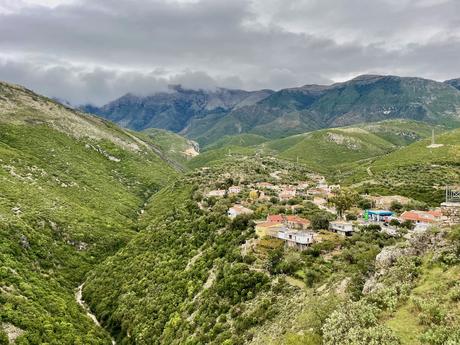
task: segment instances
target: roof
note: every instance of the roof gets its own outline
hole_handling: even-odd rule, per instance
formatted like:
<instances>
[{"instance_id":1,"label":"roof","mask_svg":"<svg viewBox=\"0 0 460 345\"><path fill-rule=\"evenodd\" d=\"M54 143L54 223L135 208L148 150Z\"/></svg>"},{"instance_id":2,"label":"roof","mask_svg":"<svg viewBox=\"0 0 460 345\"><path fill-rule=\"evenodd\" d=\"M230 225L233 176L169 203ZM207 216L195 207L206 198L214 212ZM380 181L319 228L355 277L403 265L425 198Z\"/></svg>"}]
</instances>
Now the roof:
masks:
<instances>
[{"instance_id":1,"label":"roof","mask_svg":"<svg viewBox=\"0 0 460 345\"><path fill-rule=\"evenodd\" d=\"M376 215L385 216L389 216L393 215L393 212L388 210L369 210L367 211L369 215Z\"/></svg>"},{"instance_id":2,"label":"roof","mask_svg":"<svg viewBox=\"0 0 460 345\"><path fill-rule=\"evenodd\" d=\"M439 210L430 210L426 212L434 216L435 217L439 218L442 217L442 211L438 209Z\"/></svg>"},{"instance_id":3,"label":"roof","mask_svg":"<svg viewBox=\"0 0 460 345\"><path fill-rule=\"evenodd\" d=\"M258 227L262 227L266 228L271 227L282 227L283 225L283 224L275 222L262 222L264 223L260 223L255 226Z\"/></svg>"},{"instance_id":4,"label":"roof","mask_svg":"<svg viewBox=\"0 0 460 345\"><path fill-rule=\"evenodd\" d=\"M406 211L401 214L400 218L404 220L414 221L419 222L427 222L429 223L436 222L441 216L442 215L440 211L419 211L414 210L410 211Z\"/></svg>"},{"instance_id":5,"label":"roof","mask_svg":"<svg viewBox=\"0 0 460 345\"><path fill-rule=\"evenodd\" d=\"M308 219L302 218L298 216L294 215L289 215L285 218L287 218L287 221L292 222L300 223L301 224L305 224L309 225L310 223L310 221Z\"/></svg>"},{"instance_id":6,"label":"roof","mask_svg":"<svg viewBox=\"0 0 460 345\"><path fill-rule=\"evenodd\" d=\"M353 223L341 220L336 220L338 221L331 221L330 224L334 224L349 225L353 225Z\"/></svg>"},{"instance_id":7,"label":"roof","mask_svg":"<svg viewBox=\"0 0 460 345\"><path fill-rule=\"evenodd\" d=\"M241 205L235 205L229 209L233 209L238 212L253 212L253 211Z\"/></svg>"},{"instance_id":8,"label":"roof","mask_svg":"<svg viewBox=\"0 0 460 345\"><path fill-rule=\"evenodd\" d=\"M268 215L267 217L267 221L272 222L283 222L284 220L284 219L283 215Z\"/></svg>"}]
</instances>

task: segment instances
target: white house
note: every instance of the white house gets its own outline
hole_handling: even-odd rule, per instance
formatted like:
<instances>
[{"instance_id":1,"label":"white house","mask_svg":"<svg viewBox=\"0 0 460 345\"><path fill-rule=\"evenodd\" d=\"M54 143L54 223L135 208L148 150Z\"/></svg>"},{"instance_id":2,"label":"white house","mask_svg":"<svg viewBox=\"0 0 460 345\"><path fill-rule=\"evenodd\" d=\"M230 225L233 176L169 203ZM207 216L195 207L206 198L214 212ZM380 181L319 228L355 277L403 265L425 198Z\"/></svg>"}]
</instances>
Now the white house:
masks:
<instances>
[{"instance_id":1,"label":"white house","mask_svg":"<svg viewBox=\"0 0 460 345\"><path fill-rule=\"evenodd\" d=\"M237 194L241 192L241 188L238 186L231 186L230 188L229 186L228 193L231 194Z\"/></svg>"},{"instance_id":2,"label":"white house","mask_svg":"<svg viewBox=\"0 0 460 345\"><path fill-rule=\"evenodd\" d=\"M212 190L208 192L207 196L210 197L224 197L226 193L226 190Z\"/></svg>"},{"instance_id":3,"label":"white house","mask_svg":"<svg viewBox=\"0 0 460 345\"><path fill-rule=\"evenodd\" d=\"M278 196L279 196L280 200L288 200L294 198L296 195L296 190L292 188L286 188L281 191Z\"/></svg>"},{"instance_id":4,"label":"white house","mask_svg":"<svg viewBox=\"0 0 460 345\"><path fill-rule=\"evenodd\" d=\"M260 182L256 184L257 187L261 189L277 190L279 187L268 182Z\"/></svg>"},{"instance_id":5,"label":"white house","mask_svg":"<svg viewBox=\"0 0 460 345\"><path fill-rule=\"evenodd\" d=\"M246 214L252 214L253 212L252 210L245 207L241 205L235 205L229 209L227 213L228 217L233 218L234 218L239 215Z\"/></svg>"},{"instance_id":6,"label":"white house","mask_svg":"<svg viewBox=\"0 0 460 345\"><path fill-rule=\"evenodd\" d=\"M300 250L304 250L314 243L314 233L310 231L286 230L280 230L277 237L285 242L286 247L294 248Z\"/></svg>"},{"instance_id":7,"label":"white house","mask_svg":"<svg viewBox=\"0 0 460 345\"><path fill-rule=\"evenodd\" d=\"M299 190L303 190L308 189L309 185L309 183L307 182L299 182L298 186L297 184L297 189Z\"/></svg>"},{"instance_id":8,"label":"white house","mask_svg":"<svg viewBox=\"0 0 460 345\"><path fill-rule=\"evenodd\" d=\"M330 222L329 227L330 231L335 232L343 236L351 236L354 232L353 228L353 224L349 222L339 221L332 221L334 222Z\"/></svg>"}]
</instances>

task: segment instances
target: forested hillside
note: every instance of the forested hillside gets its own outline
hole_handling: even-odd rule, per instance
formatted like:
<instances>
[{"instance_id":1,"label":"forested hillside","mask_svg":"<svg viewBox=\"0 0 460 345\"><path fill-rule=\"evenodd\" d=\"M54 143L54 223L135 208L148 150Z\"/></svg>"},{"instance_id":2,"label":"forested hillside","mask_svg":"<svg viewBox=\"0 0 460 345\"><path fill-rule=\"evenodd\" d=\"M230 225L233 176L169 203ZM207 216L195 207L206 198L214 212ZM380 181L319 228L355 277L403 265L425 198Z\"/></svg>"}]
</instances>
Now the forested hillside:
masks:
<instances>
[{"instance_id":1,"label":"forested hillside","mask_svg":"<svg viewBox=\"0 0 460 345\"><path fill-rule=\"evenodd\" d=\"M225 344L356 345L379 344L451 345L460 341L458 284L454 281L459 269L458 228L436 227L422 233L412 231L413 224L399 223L392 233L378 225L357 220L372 204L373 197L396 194L410 197L408 205L395 205L400 209L436 207L442 199L444 185L460 180L458 143L459 131L415 121L397 120L322 130L275 140L252 134L224 137L197 156L188 160L186 151L197 148L194 143L171 132L151 129L140 133L124 130L107 121L75 111L21 87L2 83L0 87L0 298L0 344ZM271 215L302 220L315 240L301 251L285 245L279 237L260 236L255 229ZM327 230L345 202L344 218L356 222L356 232L349 238ZM436 135L434 147L428 138L434 127ZM243 214L231 216L231 209L245 209ZM295 190L295 195L287 198L282 195ZM432 301L424 301L424 295L432 296ZM87 315L93 313L100 325ZM83 299L76 294L80 285Z\"/></svg>"},{"instance_id":2,"label":"forested hillside","mask_svg":"<svg viewBox=\"0 0 460 345\"><path fill-rule=\"evenodd\" d=\"M123 344L324 344L328 345L349 344L450 344L460 340L456 323L460 315L458 311L457 286L453 278L458 269L458 231L430 231L407 240L401 235L391 236L371 226L364 227L349 239L321 231L322 240L301 253L284 248L275 239L259 238L254 232L254 220L271 213L275 214L288 205L274 203L268 209L260 207L257 201L253 203L254 214L229 219L225 213L236 198L229 196L219 199L205 196L205 189L232 183L248 184L283 168L291 174L282 175L282 184L310 173L286 162L263 158L247 160L235 158L209 168L190 173L185 179L174 183L151 199L141 220L142 232L122 250L106 261L90 274L83 295L108 330ZM327 214L305 201L300 212L311 219ZM424 302L420 297L421 291L437 297L434 303ZM437 286L443 289L445 298L437 295ZM443 276L443 282L435 283L433 278ZM404 317L409 309L412 314L409 319ZM448 271L442 275L441 268Z\"/></svg>"},{"instance_id":3,"label":"forested hillside","mask_svg":"<svg viewBox=\"0 0 460 345\"><path fill-rule=\"evenodd\" d=\"M137 217L145 201L176 175L175 171L150 148L149 144L105 121L77 113L20 87L1 83L0 88L0 258L1 265L0 284L0 319L4 329L17 336L15 344L110 344L110 339L107 333L94 325L74 299L75 290L90 269L125 245L137 232Z\"/></svg>"}]
</instances>

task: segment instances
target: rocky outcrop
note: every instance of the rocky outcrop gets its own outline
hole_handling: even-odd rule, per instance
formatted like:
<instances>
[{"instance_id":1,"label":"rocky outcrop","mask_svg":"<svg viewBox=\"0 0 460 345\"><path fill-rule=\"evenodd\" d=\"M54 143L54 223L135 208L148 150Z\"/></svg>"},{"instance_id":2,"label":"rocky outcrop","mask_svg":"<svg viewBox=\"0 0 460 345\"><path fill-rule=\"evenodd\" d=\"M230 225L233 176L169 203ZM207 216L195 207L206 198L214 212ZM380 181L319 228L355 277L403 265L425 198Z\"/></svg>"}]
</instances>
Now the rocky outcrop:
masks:
<instances>
[{"instance_id":1,"label":"rocky outcrop","mask_svg":"<svg viewBox=\"0 0 460 345\"><path fill-rule=\"evenodd\" d=\"M444 238L445 236L445 232L433 233L426 232L422 233L418 233L405 242L396 245L383 248L379 254L375 257L375 273L366 280L363 289L363 294L368 294L377 291L385 286L379 281L393 266L401 257L420 256L431 250L435 250L435 253L444 251L448 245Z\"/></svg>"},{"instance_id":2,"label":"rocky outcrop","mask_svg":"<svg viewBox=\"0 0 460 345\"><path fill-rule=\"evenodd\" d=\"M443 215L446 219L446 223L447 225L451 225L460 224L460 203L458 202L445 202L441 204L441 210Z\"/></svg>"}]
</instances>

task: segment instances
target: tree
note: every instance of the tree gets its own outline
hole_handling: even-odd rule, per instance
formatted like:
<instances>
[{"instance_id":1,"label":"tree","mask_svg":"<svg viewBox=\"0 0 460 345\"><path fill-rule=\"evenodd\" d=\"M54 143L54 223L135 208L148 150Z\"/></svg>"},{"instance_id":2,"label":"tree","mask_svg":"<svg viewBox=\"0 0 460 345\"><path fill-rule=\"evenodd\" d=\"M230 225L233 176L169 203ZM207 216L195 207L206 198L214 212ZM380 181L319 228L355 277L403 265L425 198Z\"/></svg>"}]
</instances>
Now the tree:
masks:
<instances>
[{"instance_id":1,"label":"tree","mask_svg":"<svg viewBox=\"0 0 460 345\"><path fill-rule=\"evenodd\" d=\"M373 204L371 200L365 198L361 198L357 203L357 206L362 209L364 210L371 209L373 206Z\"/></svg>"},{"instance_id":2,"label":"tree","mask_svg":"<svg viewBox=\"0 0 460 345\"><path fill-rule=\"evenodd\" d=\"M268 271L273 274L277 273L277 266L279 265L283 258L283 250L282 248L278 248L269 252L268 256L267 267Z\"/></svg>"},{"instance_id":3,"label":"tree","mask_svg":"<svg viewBox=\"0 0 460 345\"><path fill-rule=\"evenodd\" d=\"M9 344L9 340L6 334L2 331L0 331L0 345L7 345Z\"/></svg>"},{"instance_id":4,"label":"tree","mask_svg":"<svg viewBox=\"0 0 460 345\"><path fill-rule=\"evenodd\" d=\"M251 190L249 193L249 198L252 200L257 200L257 199L259 196L259 192L256 190Z\"/></svg>"},{"instance_id":5,"label":"tree","mask_svg":"<svg viewBox=\"0 0 460 345\"><path fill-rule=\"evenodd\" d=\"M399 213L402 211L403 207L403 206L400 202L395 200L395 201L392 202L390 206L390 210L394 212Z\"/></svg>"},{"instance_id":6,"label":"tree","mask_svg":"<svg viewBox=\"0 0 460 345\"><path fill-rule=\"evenodd\" d=\"M355 214L347 213L345 216L346 220L348 221L357 220L357 216Z\"/></svg>"},{"instance_id":7,"label":"tree","mask_svg":"<svg viewBox=\"0 0 460 345\"><path fill-rule=\"evenodd\" d=\"M358 195L353 191L346 189L341 189L338 194L337 194L329 200L335 205L339 217L342 218L345 211L346 211L350 208L355 205L358 199Z\"/></svg>"},{"instance_id":8,"label":"tree","mask_svg":"<svg viewBox=\"0 0 460 345\"><path fill-rule=\"evenodd\" d=\"M323 215L319 214L318 214L310 217L311 225L314 230L328 229L329 225L329 221L327 217Z\"/></svg>"}]
</instances>

